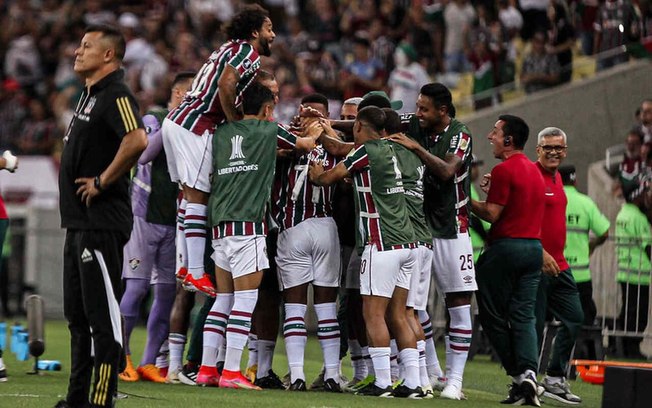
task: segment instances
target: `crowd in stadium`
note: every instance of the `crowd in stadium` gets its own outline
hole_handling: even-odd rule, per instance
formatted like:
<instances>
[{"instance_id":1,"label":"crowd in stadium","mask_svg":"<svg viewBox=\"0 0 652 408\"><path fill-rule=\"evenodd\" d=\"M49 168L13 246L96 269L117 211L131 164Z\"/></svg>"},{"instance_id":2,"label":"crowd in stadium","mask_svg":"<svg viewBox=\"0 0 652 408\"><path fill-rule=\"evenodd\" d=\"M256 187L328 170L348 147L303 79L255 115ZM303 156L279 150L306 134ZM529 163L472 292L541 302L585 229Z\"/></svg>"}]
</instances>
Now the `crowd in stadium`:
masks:
<instances>
[{"instance_id":1,"label":"crowd in stadium","mask_svg":"<svg viewBox=\"0 0 652 408\"><path fill-rule=\"evenodd\" d=\"M572 75L572 61L576 40L581 39L581 54L593 55L650 35L652 18L648 1L621 2L563 1L484 1L452 0L394 1L352 0L348 1L312 0L308 1L262 1L271 10L277 34L274 58L263 60L263 68L275 74L283 92L276 116L283 120L291 118L297 100L314 90L337 102L382 87L394 98L411 97L420 86L432 79L454 87L461 73L472 72L476 109L500 101L500 92L482 92L517 80L527 93L569 81ZM125 63L129 85L136 95L144 112L154 104L164 106L166 99L165 90L176 72L198 69L210 52L226 39L220 29L244 2L227 0L201 1L152 1L140 2L89 0L78 2L66 0L28 1L2 1L0 22L5 29L0 37L0 59L3 63L0 92L0 148L11 148L19 154L51 154L61 152L60 139L68 124L82 85L71 69L74 50L85 26L92 23L112 23L120 26L128 41ZM627 60L627 54L616 52L599 57L599 67L608 67ZM623 32L607 23L610 14L618 14L624 26ZM405 105L403 112L411 111L415 107ZM531 41L532 47L520 46Z\"/></svg>"},{"instance_id":2,"label":"crowd in stadium","mask_svg":"<svg viewBox=\"0 0 652 408\"><path fill-rule=\"evenodd\" d=\"M605 241L610 223L602 216L599 226L586 225L577 250L582 262L565 253L567 222L576 170L561 167L569 142L562 128L530 129L522 118L501 114L487 136L500 163L479 184L488 197L483 202L470 184L479 178L470 130L458 119L451 90L464 72L473 74L476 109L493 104L501 95L480 93L517 79L528 93L571 81L573 50L578 37L586 54L596 54L598 70L628 61L630 55L620 47L645 37L651 20L645 5L610 1L597 5L541 1L451 2L346 1L262 2L266 8L229 1L107 2L88 0L80 7L70 1L20 1L5 3L4 74L0 104L0 146L19 154L60 154L60 212L67 239L64 250L64 309L71 335L72 367L67 397L55 407L101 407L113 406L118 380L163 382L249 390L274 389L305 391L309 388L375 397L464 399L463 376L473 333L471 301L475 292L481 325L512 384L503 404L540 406L544 396L573 406L582 402L565 377L580 325L585 321L591 287L575 284L591 250ZM633 239L619 246L618 282L628 287L649 285L649 245L650 227L644 213L650 206L648 171L652 106L648 99L641 104L638 124L627 135L625 161L620 169L620 191L626 202L618 216L616 233ZM313 286L318 338L324 362L319 378L310 385L304 371L308 285ZM438 362L427 305L434 292L430 275L444 298L448 316L445 365ZM133 363L129 343L144 298L153 287L147 343L139 365ZM563 322L545 375L537 380L542 331L549 312ZM271 369L277 335L283 335L290 372L283 380ZM192 337L187 334L196 292L207 296L201 311L194 319ZM624 314L647 307L623 289ZM340 361L348 353L354 366L353 379L343 379ZM517 41L531 42L516 74ZM628 339L628 357L639 358L639 338ZM0 166L12 171L17 167L16 156L4 154ZM523 153L527 141L536 145L537 161L531 162ZM244 347L250 349L246 372L240 371ZM637 315L634 332L648 324ZM589 242L589 228L602 240Z\"/></svg>"}]
</instances>

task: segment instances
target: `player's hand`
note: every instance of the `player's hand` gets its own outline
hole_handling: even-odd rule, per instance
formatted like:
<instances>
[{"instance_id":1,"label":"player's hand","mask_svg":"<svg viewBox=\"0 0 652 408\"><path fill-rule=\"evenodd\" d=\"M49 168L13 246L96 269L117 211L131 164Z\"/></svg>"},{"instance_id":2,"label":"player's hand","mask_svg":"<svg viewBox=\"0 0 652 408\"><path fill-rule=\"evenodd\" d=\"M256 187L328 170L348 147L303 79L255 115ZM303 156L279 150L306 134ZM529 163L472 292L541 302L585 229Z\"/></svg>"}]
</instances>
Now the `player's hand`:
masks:
<instances>
[{"instance_id":1,"label":"player's hand","mask_svg":"<svg viewBox=\"0 0 652 408\"><path fill-rule=\"evenodd\" d=\"M309 106L301 105L300 104L299 115L302 118L322 118L324 117L321 112Z\"/></svg>"},{"instance_id":2,"label":"player's hand","mask_svg":"<svg viewBox=\"0 0 652 408\"><path fill-rule=\"evenodd\" d=\"M319 137L324 131L323 127L322 126L319 121L315 121L310 123L304 128L303 132L302 137L306 137L311 138L315 140L317 140Z\"/></svg>"},{"instance_id":3,"label":"player's hand","mask_svg":"<svg viewBox=\"0 0 652 408\"><path fill-rule=\"evenodd\" d=\"M12 154L9 150L7 150L2 154L2 158L3 158L5 162L4 169L5 169L12 173L16 171L18 167L18 158Z\"/></svg>"},{"instance_id":4,"label":"player's hand","mask_svg":"<svg viewBox=\"0 0 652 408\"><path fill-rule=\"evenodd\" d=\"M491 180L491 175L492 174L488 173L484 175L482 181L481 179L480 186L481 188L484 193L488 193L490 188Z\"/></svg>"},{"instance_id":5,"label":"player's hand","mask_svg":"<svg viewBox=\"0 0 652 408\"><path fill-rule=\"evenodd\" d=\"M319 122L323 129L324 133L330 137L337 138L335 139L340 139L340 138L332 127L329 119L321 118L320 117Z\"/></svg>"},{"instance_id":6,"label":"player's hand","mask_svg":"<svg viewBox=\"0 0 652 408\"><path fill-rule=\"evenodd\" d=\"M419 143L408 137L403 133L396 133L389 136L388 139L397 143L412 151L416 150L420 147Z\"/></svg>"},{"instance_id":7,"label":"player's hand","mask_svg":"<svg viewBox=\"0 0 652 408\"><path fill-rule=\"evenodd\" d=\"M543 262L542 271L546 274L553 277L557 277L560 273L560 269L557 263L551 255L544 250L543 253Z\"/></svg>"},{"instance_id":8,"label":"player's hand","mask_svg":"<svg viewBox=\"0 0 652 408\"><path fill-rule=\"evenodd\" d=\"M77 195L81 195L81 202L85 203L86 207L90 207L92 199L102 193L95 187L94 182L94 178L83 177L75 180L75 184L80 185L76 193Z\"/></svg>"},{"instance_id":9,"label":"player's hand","mask_svg":"<svg viewBox=\"0 0 652 408\"><path fill-rule=\"evenodd\" d=\"M312 161L310 162L309 173L309 179L312 183L316 185L320 185L318 181L320 175L324 173L324 169L323 165L319 162Z\"/></svg>"}]
</instances>

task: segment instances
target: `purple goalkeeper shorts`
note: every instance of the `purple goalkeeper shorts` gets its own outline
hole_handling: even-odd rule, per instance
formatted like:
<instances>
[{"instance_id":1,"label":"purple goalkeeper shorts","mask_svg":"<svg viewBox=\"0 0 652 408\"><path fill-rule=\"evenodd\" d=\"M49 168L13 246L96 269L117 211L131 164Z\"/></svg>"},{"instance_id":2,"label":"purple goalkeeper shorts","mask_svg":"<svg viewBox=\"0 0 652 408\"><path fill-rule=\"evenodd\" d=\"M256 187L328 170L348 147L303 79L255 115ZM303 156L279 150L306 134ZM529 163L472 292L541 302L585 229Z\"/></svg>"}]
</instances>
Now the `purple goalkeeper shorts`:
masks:
<instances>
[{"instance_id":1,"label":"purple goalkeeper shorts","mask_svg":"<svg viewBox=\"0 0 652 408\"><path fill-rule=\"evenodd\" d=\"M162 283L175 283L175 227L149 223L140 217L134 216L133 228L130 239L124 248L123 279L149 279L151 284Z\"/></svg>"}]
</instances>

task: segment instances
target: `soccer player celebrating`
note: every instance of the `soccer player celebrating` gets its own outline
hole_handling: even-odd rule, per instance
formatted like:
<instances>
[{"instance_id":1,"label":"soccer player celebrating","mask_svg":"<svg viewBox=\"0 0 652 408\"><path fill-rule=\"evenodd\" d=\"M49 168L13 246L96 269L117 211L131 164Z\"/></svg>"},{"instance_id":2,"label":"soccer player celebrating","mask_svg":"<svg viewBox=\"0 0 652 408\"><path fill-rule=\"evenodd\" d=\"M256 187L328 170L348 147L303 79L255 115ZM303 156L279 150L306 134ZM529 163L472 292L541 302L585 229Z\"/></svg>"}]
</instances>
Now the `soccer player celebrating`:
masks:
<instances>
[{"instance_id":1,"label":"soccer player celebrating","mask_svg":"<svg viewBox=\"0 0 652 408\"><path fill-rule=\"evenodd\" d=\"M397 133L390 138L417 154L426 167L424 179L424 210L433 238L433 267L437 284L444 294L450 317L450 325L447 346L447 362L448 382L441 394L442 398L458 400L462 398L462 380L472 335L471 309L470 305L473 292L477 290L472 247L468 232L469 216L470 172L472 144L471 135L465 124L455 119L451 93L443 84L431 83L422 87L417 102L417 113L409 117L408 137Z\"/></svg>"},{"instance_id":2,"label":"soccer player celebrating","mask_svg":"<svg viewBox=\"0 0 652 408\"><path fill-rule=\"evenodd\" d=\"M384 397L398 396L412 398L421 398L416 338L407 321L405 310L411 274L417 260L413 251L415 240L414 232L406 209L402 177L394 150L390 142L380 139L384 128L385 114L381 109L371 106L359 110L353 129L356 147L344 161L327 171L318 163L311 163L310 180L317 185L330 185L349 176L354 177L356 208L359 230L357 236L358 249L362 249L360 276L360 289L363 299L363 313L367 328L370 354L376 377L374 382L359 390L357 394ZM406 351L403 355L406 372L405 382L393 390L391 386L390 365L390 337L385 312L400 349Z\"/></svg>"},{"instance_id":3,"label":"soccer player celebrating","mask_svg":"<svg viewBox=\"0 0 652 408\"><path fill-rule=\"evenodd\" d=\"M326 151L320 144L308 153L287 162L280 175L278 197L274 207L275 217L280 229L276 261L278 269L279 281L283 289L285 313L284 334L291 378L290 390L305 391L304 355L306 344L305 314L307 307L308 283L313 285L315 300L315 309L318 320L318 336L324 357L324 390L332 392L342 392L339 383L339 372L340 330L338 322L336 301L340 275L340 249L335 222L332 217L331 205L333 189L329 186L322 187L311 184L308 180L309 162L319 162L326 170L335 167L337 159ZM327 98L319 93L303 97L300 104L318 110L325 118L329 115ZM304 118L303 121L314 121L319 119Z\"/></svg>"},{"instance_id":4,"label":"soccer player celebrating","mask_svg":"<svg viewBox=\"0 0 652 408\"><path fill-rule=\"evenodd\" d=\"M491 223L487 248L478 261L478 302L482 326L508 375L512 376L513 383L508 396L502 403L512 405L529 405L540 406L536 377L537 363L537 343L534 311L541 272L543 252L540 239L543 220L545 191L544 181L537 167L524 155L523 150L528 138L529 128L521 118L510 115L501 115L488 136L493 148L494 156L503 161L491 171L491 183L486 201L472 200L472 210L479 217Z\"/></svg>"},{"instance_id":5,"label":"soccer player celebrating","mask_svg":"<svg viewBox=\"0 0 652 408\"><path fill-rule=\"evenodd\" d=\"M275 37L267 11L258 6L249 6L233 18L226 31L230 39L211 55L194 79L192 86L179 106L170 112L163 124L163 134L171 180L182 184L184 198L179 207L179 214L185 214L184 223L185 240L179 240L177 252L181 255L187 253L187 261L181 264L177 273L179 279L183 279L185 286L205 293L210 296L215 296L215 287L204 270L204 253L207 219L207 206L210 188L209 180L212 158L212 136L216 127L226 121L233 121L241 118L236 107L241 103L242 93L253 81L260 67L260 55L270 56L270 45Z\"/></svg>"},{"instance_id":6,"label":"soccer player celebrating","mask_svg":"<svg viewBox=\"0 0 652 408\"><path fill-rule=\"evenodd\" d=\"M205 385L227 388L260 389L240 373L240 359L249 334L252 313L257 302L258 292L264 269L269 268L265 240L268 228L266 217L267 206L270 199L276 161L276 148L306 152L313 148L322 130L318 123L305 129L303 138L298 139L279 124L269 121L274 107L274 94L260 83L254 83L243 94L243 111L245 119L219 126L213 139L214 155L213 162L214 172L211 190L211 213L214 254L218 292L210 316L205 325L219 333L212 351L205 345L198 381ZM226 353L223 372L219 376L216 367L217 352L224 342L224 331L226 339Z\"/></svg>"}]
</instances>

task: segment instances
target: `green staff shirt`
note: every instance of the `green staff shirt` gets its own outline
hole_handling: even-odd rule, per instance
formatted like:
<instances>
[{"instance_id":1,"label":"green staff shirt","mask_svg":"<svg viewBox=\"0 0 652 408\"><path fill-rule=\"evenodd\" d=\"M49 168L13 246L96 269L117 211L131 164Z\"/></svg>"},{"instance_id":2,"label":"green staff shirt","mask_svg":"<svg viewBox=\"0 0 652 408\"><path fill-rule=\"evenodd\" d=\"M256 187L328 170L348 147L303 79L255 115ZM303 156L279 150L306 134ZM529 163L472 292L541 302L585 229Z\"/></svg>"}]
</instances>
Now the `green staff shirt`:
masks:
<instances>
[{"instance_id":1,"label":"green staff shirt","mask_svg":"<svg viewBox=\"0 0 652 408\"><path fill-rule=\"evenodd\" d=\"M566 243L564 249L564 256L571 268L574 279L578 283L591 281L591 274L589 268L589 233L590 231L599 237L605 234L610 228L610 223L606 217L600 212L593 200L586 195L581 193L573 186L564 186L564 190L568 201L566 209L567 233Z\"/></svg>"},{"instance_id":2,"label":"green staff shirt","mask_svg":"<svg viewBox=\"0 0 652 408\"><path fill-rule=\"evenodd\" d=\"M644 214L636 205L629 203L625 203L618 214L616 221L616 247L618 262L618 266L617 281L627 283L639 285L650 285L650 273L651 265L650 260L646 252L646 246L651 245L652 241L652 235L649 222Z\"/></svg>"}]
</instances>

